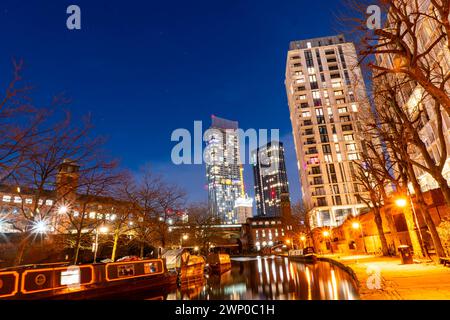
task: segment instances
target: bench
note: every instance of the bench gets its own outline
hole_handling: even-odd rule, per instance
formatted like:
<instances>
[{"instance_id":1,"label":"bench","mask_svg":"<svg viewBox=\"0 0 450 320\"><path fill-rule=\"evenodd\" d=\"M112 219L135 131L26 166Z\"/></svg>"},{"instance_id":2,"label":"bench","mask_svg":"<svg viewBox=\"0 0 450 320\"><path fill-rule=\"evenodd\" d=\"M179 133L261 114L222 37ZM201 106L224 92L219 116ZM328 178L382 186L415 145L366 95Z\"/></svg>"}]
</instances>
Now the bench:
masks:
<instances>
[{"instance_id":1,"label":"bench","mask_svg":"<svg viewBox=\"0 0 450 320\"><path fill-rule=\"evenodd\" d=\"M448 263L450 266L450 258L448 258L440 257L439 260L440 258L440 263L444 265L445 267Z\"/></svg>"}]
</instances>

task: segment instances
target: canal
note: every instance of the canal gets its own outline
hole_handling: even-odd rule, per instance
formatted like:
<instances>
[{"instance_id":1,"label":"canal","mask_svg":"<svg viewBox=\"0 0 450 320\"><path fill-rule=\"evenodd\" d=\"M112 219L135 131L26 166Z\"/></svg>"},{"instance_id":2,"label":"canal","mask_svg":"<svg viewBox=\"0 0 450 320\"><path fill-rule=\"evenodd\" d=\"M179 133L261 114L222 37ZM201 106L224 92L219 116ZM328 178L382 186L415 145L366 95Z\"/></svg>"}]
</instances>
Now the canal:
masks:
<instances>
[{"instance_id":1,"label":"canal","mask_svg":"<svg viewBox=\"0 0 450 320\"><path fill-rule=\"evenodd\" d=\"M326 262L319 262L309 264L289 261L286 257L240 257L232 258L231 270L225 272L220 275L216 274L207 275L204 280L178 288L172 288L164 292L146 292L124 297L130 299L138 299L185 300L236 300L240 299L257 300L351 300L358 299L358 295L354 281L348 273L338 267Z\"/></svg>"}]
</instances>

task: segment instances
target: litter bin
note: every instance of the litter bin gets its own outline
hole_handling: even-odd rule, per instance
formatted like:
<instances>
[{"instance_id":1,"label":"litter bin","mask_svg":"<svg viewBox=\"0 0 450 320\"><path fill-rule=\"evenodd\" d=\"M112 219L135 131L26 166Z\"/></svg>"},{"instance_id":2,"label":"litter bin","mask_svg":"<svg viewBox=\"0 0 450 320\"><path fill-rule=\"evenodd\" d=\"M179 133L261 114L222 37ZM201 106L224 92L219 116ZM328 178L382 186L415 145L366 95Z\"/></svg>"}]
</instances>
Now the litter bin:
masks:
<instances>
[{"instance_id":1,"label":"litter bin","mask_svg":"<svg viewBox=\"0 0 450 320\"><path fill-rule=\"evenodd\" d=\"M413 264L413 254L411 249L410 246L406 245L402 245L398 247L399 253L400 251L401 260L402 264Z\"/></svg>"}]
</instances>

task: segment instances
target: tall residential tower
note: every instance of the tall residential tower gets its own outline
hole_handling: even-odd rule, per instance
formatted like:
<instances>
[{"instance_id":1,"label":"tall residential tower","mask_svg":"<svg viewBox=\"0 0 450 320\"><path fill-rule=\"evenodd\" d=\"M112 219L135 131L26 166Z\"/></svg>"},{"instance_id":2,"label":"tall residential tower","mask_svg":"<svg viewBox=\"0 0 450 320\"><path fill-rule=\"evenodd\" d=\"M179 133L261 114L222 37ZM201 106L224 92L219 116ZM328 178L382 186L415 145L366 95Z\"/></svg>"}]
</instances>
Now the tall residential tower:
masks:
<instances>
[{"instance_id":1,"label":"tall residential tower","mask_svg":"<svg viewBox=\"0 0 450 320\"><path fill-rule=\"evenodd\" d=\"M298 41L294 41L290 43L287 59L285 83L286 87L297 157L297 163L301 180L303 199L308 208L312 209L310 222L313 227L330 226L338 226L349 214L357 215L363 206L357 195L360 191L353 178L354 166L353 161L358 159L362 144L357 139L358 128L357 113L362 111L362 107L367 100L363 78L357 62L354 44L345 40L343 35L334 36Z\"/></svg>"}]
</instances>

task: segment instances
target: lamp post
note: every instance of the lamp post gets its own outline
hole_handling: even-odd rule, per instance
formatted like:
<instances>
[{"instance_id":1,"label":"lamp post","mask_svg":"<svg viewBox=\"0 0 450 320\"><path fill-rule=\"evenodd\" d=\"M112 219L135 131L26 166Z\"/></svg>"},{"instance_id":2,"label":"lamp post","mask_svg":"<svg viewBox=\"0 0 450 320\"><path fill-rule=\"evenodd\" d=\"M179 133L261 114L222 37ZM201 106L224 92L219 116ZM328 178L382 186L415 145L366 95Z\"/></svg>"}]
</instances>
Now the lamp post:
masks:
<instances>
[{"instance_id":1,"label":"lamp post","mask_svg":"<svg viewBox=\"0 0 450 320\"><path fill-rule=\"evenodd\" d=\"M333 249L330 237L331 235L329 231L325 230L326 231L323 231L322 235L326 238L324 239L328 239L328 244L329 242L331 252L333 255L333 252L334 254Z\"/></svg>"},{"instance_id":2,"label":"lamp post","mask_svg":"<svg viewBox=\"0 0 450 320\"><path fill-rule=\"evenodd\" d=\"M300 239L302 243L303 249L306 247L306 238L303 234L301 237L300 235Z\"/></svg>"},{"instance_id":3,"label":"lamp post","mask_svg":"<svg viewBox=\"0 0 450 320\"><path fill-rule=\"evenodd\" d=\"M398 208L402 209L408 228L414 253L418 254L421 253L424 257L426 253L423 246L423 237L420 228L412 199L409 194L407 191L407 195L410 201L409 205L411 208L412 218L408 206L408 200L404 197L400 197L394 200L395 204ZM420 241L415 232L414 228L417 228L420 239ZM404 208L408 209L408 214L404 213Z\"/></svg>"},{"instance_id":4,"label":"lamp post","mask_svg":"<svg viewBox=\"0 0 450 320\"><path fill-rule=\"evenodd\" d=\"M293 244L291 240L289 239L287 239L286 242L286 244L290 246L291 248L292 250L293 248Z\"/></svg>"},{"instance_id":5,"label":"lamp post","mask_svg":"<svg viewBox=\"0 0 450 320\"><path fill-rule=\"evenodd\" d=\"M94 246L94 264L96 261L98 249L99 233L99 232L105 234L108 232L108 228L106 226L102 226L102 227L96 229L95 241Z\"/></svg>"},{"instance_id":6,"label":"lamp post","mask_svg":"<svg viewBox=\"0 0 450 320\"><path fill-rule=\"evenodd\" d=\"M368 253L367 250L365 243L364 235L362 225L360 223L355 221L355 222L352 223L352 228L356 230L359 229L360 229L362 241L363 243L364 252L367 254Z\"/></svg>"},{"instance_id":7,"label":"lamp post","mask_svg":"<svg viewBox=\"0 0 450 320\"><path fill-rule=\"evenodd\" d=\"M184 247L183 246L183 240L187 240L188 239L188 235L186 234L184 234L180 239L180 248Z\"/></svg>"}]
</instances>

